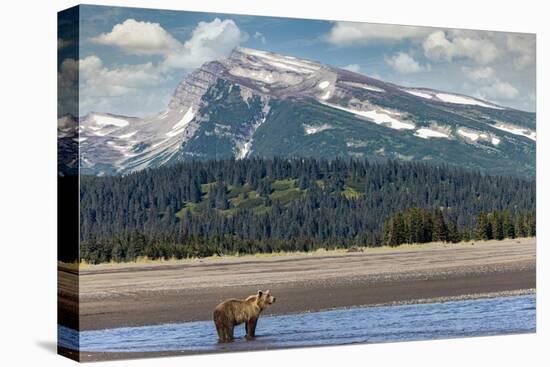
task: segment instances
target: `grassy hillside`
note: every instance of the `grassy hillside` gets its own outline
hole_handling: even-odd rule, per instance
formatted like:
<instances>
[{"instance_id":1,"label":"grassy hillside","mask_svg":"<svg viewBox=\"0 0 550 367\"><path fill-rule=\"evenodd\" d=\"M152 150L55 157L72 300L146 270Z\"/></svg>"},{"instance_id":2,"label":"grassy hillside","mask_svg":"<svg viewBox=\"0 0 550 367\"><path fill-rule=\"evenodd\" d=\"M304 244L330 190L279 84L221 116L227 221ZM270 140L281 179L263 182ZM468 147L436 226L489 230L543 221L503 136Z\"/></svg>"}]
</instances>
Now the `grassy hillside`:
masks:
<instances>
[{"instance_id":1,"label":"grassy hillside","mask_svg":"<svg viewBox=\"0 0 550 367\"><path fill-rule=\"evenodd\" d=\"M293 200L303 196L307 190L297 188L297 179L284 179L280 180L276 180L271 183L272 192L264 198L248 184L240 186L229 185L227 196L230 204L230 208L225 210L217 209L218 213L230 216L234 214L237 210L249 210L256 214L262 213L270 209L271 203L276 202L285 207ZM194 214L207 212L208 208L209 191L211 187L215 186L216 182L201 185L202 194L200 203L184 202L181 210L176 213L177 217L182 219L186 212ZM358 194L351 187L349 192L343 193L347 196ZM322 181L319 181L317 185L322 186Z\"/></svg>"}]
</instances>

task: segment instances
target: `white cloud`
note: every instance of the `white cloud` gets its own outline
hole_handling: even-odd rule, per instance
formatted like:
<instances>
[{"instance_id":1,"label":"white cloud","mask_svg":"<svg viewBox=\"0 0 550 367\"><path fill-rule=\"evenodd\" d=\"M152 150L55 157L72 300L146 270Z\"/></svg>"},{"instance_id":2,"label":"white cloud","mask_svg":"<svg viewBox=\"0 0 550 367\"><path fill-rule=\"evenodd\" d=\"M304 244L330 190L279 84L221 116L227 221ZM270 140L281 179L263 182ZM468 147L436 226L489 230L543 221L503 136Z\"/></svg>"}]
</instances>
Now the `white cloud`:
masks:
<instances>
[{"instance_id":1,"label":"white cloud","mask_svg":"<svg viewBox=\"0 0 550 367\"><path fill-rule=\"evenodd\" d=\"M423 45L424 51L426 56L434 60L444 60L451 61L454 59L469 59L480 65L486 65L496 60L499 56L499 51L496 45L490 39L465 36L458 32L450 32L449 36L443 30L439 30L432 33L424 40Z\"/></svg>"},{"instance_id":2,"label":"white cloud","mask_svg":"<svg viewBox=\"0 0 550 367\"><path fill-rule=\"evenodd\" d=\"M210 22L200 22L194 30L190 39L184 43L182 47L174 52L168 54L164 62L163 66L167 68L195 68L203 64L204 62L221 58L227 56L231 50L247 39L247 34L240 31L240 30L233 20L229 19L223 21L217 18Z\"/></svg>"},{"instance_id":3,"label":"white cloud","mask_svg":"<svg viewBox=\"0 0 550 367\"><path fill-rule=\"evenodd\" d=\"M514 99L518 97L519 93L518 89L509 83L507 82L497 81L489 85L479 89L476 94L481 98L486 99L495 99L510 100Z\"/></svg>"},{"instance_id":4,"label":"white cloud","mask_svg":"<svg viewBox=\"0 0 550 367\"><path fill-rule=\"evenodd\" d=\"M266 37L260 32L256 31L253 36L254 39L259 40L262 44L266 44L267 42Z\"/></svg>"},{"instance_id":5,"label":"white cloud","mask_svg":"<svg viewBox=\"0 0 550 367\"><path fill-rule=\"evenodd\" d=\"M115 25L109 33L104 33L92 38L91 41L98 44L113 46L117 47L129 54L144 55L159 55L168 54L182 47L181 43L173 37L159 25L161 24L142 21L137 21L133 19L128 19L121 23Z\"/></svg>"},{"instance_id":6,"label":"white cloud","mask_svg":"<svg viewBox=\"0 0 550 367\"><path fill-rule=\"evenodd\" d=\"M158 108L159 103L154 103L153 99L158 99L161 95L154 89L167 78L151 63L132 65L122 65L110 68L104 65L101 59L96 56L89 56L77 61L70 58L63 61L58 72L58 100L59 116L68 113L77 114L81 111L97 110L104 111L115 111L120 105L131 103L134 113L138 113L136 106L142 107L145 102ZM79 105L77 105L75 96L78 91Z\"/></svg>"},{"instance_id":7,"label":"white cloud","mask_svg":"<svg viewBox=\"0 0 550 367\"><path fill-rule=\"evenodd\" d=\"M417 73L423 71L430 71L430 65L421 65L412 57L406 53L402 52L398 52L398 53L391 57L385 59L386 63L399 73L406 74Z\"/></svg>"},{"instance_id":8,"label":"white cloud","mask_svg":"<svg viewBox=\"0 0 550 367\"><path fill-rule=\"evenodd\" d=\"M361 69L359 64L350 64L348 65L342 67L342 68L356 73L359 73Z\"/></svg>"},{"instance_id":9,"label":"white cloud","mask_svg":"<svg viewBox=\"0 0 550 367\"><path fill-rule=\"evenodd\" d=\"M91 110L119 113L146 113L145 109L158 111L167 101L166 91L162 89L171 78L175 69L194 69L209 61L226 57L231 50L247 39L248 35L240 30L232 19L221 20L217 18L210 22L199 22L193 30L190 38L184 42L180 42L166 31L160 24L129 19L114 26L110 32L91 38L91 42L115 47L129 54L144 56L162 56L158 63L149 62L137 64L105 65L99 57L92 55L79 60L80 74L80 108L85 113ZM59 78L63 79L63 71L60 70Z\"/></svg>"},{"instance_id":10,"label":"white cloud","mask_svg":"<svg viewBox=\"0 0 550 367\"><path fill-rule=\"evenodd\" d=\"M488 80L492 80L495 76L495 71L492 67L488 66L482 67L471 67L463 66L462 71L467 78L473 81L478 82L483 82Z\"/></svg>"},{"instance_id":11,"label":"white cloud","mask_svg":"<svg viewBox=\"0 0 550 367\"><path fill-rule=\"evenodd\" d=\"M506 38L506 43L508 50L514 55L513 63L517 70L521 70L533 64L535 60L535 44L536 40L534 35L518 34L509 34Z\"/></svg>"},{"instance_id":12,"label":"white cloud","mask_svg":"<svg viewBox=\"0 0 550 367\"><path fill-rule=\"evenodd\" d=\"M116 47L129 54L142 55L160 55L165 56L161 66L165 70L172 68L182 68L189 69L198 67L205 62L224 57L249 36L241 31L232 19L221 20L217 18L210 22L199 22L193 31L190 39L182 43L169 34L160 24L130 19L115 25L110 32L91 38L92 42Z\"/></svg>"},{"instance_id":13,"label":"white cloud","mask_svg":"<svg viewBox=\"0 0 550 367\"><path fill-rule=\"evenodd\" d=\"M119 96L131 92L132 89L140 89L144 87L153 86L158 84L164 80L164 76L159 71L151 62L133 65L123 65L110 68L104 66L103 61L96 56L89 56L80 60L80 75L81 79L80 86L80 91L81 95L98 97L107 96Z\"/></svg>"},{"instance_id":14,"label":"white cloud","mask_svg":"<svg viewBox=\"0 0 550 367\"><path fill-rule=\"evenodd\" d=\"M429 28L423 27L406 26L386 24L375 24L347 22L335 22L329 33L325 36L325 40L330 43L337 46L363 45L366 44L386 42L395 42L410 39L421 39L429 33Z\"/></svg>"}]
</instances>

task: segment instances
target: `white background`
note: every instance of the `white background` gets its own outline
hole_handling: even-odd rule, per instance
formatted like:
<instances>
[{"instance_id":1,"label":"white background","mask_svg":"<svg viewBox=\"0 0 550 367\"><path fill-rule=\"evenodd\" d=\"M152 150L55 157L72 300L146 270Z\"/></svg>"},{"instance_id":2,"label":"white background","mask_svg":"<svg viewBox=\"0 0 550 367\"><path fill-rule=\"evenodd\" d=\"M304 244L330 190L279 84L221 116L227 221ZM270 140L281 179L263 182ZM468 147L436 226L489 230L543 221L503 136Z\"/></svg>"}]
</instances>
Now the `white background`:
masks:
<instances>
[{"instance_id":1,"label":"white background","mask_svg":"<svg viewBox=\"0 0 550 367\"><path fill-rule=\"evenodd\" d=\"M74 363L55 354L56 328L56 12L77 3L70 1L4 1L1 8L0 77L0 171L0 280L0 364L4 366L25 365L33 366L66 365ZM229 0L127 1L100 1L99 4L327 19L528 32L537 33L537 57L538 215L538 276L537 335L529 335L338 347L186 357L98 363L93 365L172 366L231 366L254 365L258 366L305 365L333 366L341 364L383 366L539 366L549 362L549 307L547 286L549 273L544 266L549 264L547 245L548 231L545 226L549 201L547 196L549 144L547 96L548 90L548 42L550 29L543 1L419 1L366 1L338 0L329 2L288 0Z\"/></svg>"}]
</instances>

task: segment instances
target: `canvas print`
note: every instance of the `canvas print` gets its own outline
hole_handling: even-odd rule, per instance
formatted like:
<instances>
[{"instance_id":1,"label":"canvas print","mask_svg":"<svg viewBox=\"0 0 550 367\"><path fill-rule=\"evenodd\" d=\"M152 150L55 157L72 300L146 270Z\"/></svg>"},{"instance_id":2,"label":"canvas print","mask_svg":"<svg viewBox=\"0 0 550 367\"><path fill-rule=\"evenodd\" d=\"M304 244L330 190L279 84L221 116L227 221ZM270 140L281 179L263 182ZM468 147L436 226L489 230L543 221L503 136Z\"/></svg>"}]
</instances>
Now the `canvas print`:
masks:
<instances>
[{"instance_id":1,"label":"canvas print","mask_svg":"<svg viewBox=\"0 0 550 367\"><path fill-rule=\"evenodd\" d=\"M533 333L536 329L535 275L536 237L536 37L532 34L228 14L96 6L71 7L58 14L58 352L64 356L83 361L337 345Z\"/></svg>"}]
</instances>

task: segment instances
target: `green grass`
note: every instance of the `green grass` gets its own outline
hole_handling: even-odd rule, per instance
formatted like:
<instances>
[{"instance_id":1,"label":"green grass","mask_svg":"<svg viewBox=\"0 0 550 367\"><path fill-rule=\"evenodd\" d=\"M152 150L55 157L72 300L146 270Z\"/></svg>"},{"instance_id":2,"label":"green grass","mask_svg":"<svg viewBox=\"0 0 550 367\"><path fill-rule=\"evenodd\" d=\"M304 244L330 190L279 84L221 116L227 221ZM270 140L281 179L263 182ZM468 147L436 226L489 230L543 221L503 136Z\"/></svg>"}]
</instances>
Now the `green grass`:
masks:
<instances>
[{"instance_id":1,"label":"green grass","mask_svg":"<svg viewBox=\"0 0 550 367\"><path fill-rule=\"evenodd\" d=\"M230 208L226 210L218 210L219 213L229 216L233 215L235 211L240 209L249 210L256 214L264 213L272 209L265 205L265 198L263 198L248 184L240 186L228 185L228 197L230 204ZM297 179L274 180L271 185L272 191L269 197L273 203L277 201L283 206L288 206L288 204L304 195L307 190L300 190L297 186ZM203 194L201 202L197 203L183 203L183 208L176 214L181 220L187 211L194 213L199 213L206 210L206 205L210 189L216 182L206 183L200 186ZM347 199L354 199L358 198L362 195L363 185L361 182L348 180L342 193ZM324 188L326 184L323 180L317 180L316 183L320 188Z\"/></svg>"},{"instance_id":2,"label":"green grass","mask_svg":"<svg viewBox=\"0 0 550 367\"><path fill-rule=\"evenodd\" d=\"M344 188L343 195L348 199L356 199L360 198L363 194L352 187L348 185L345 185Z\"/></svg>"},{"instance_id":3,"label":"green grass","mask_svg":"<svg viewBox=\"0 0 550 367\"><path fill-rule=\"evenodd\" d=\"M252 190L247 192L248 196L247 198L244 198L244 192L236 196L229 200L232 206L232 207L240 209L253 209L259 206L263 205L263 198L261 198L257 192Z\"/></svg>"},{"instance_id":4,"label":"green grass","mask_svg":"<svg viewBox=\"0 0 550 367\"><path fill-rule=\"evenodd\" d=\"M202 209L202 203L198 203L186 202L181 210L176 213L176 216L181 219L185 216L186 212L188 211L192 213L196 213Z\"/></svg>"},{"instance_id":5,"label":"green grass","mask_svg":"<svg viewBox=\"0 0 550 367\"><path fill-rule=\"evenodd\" d=\"M241 186L237 186L229 185L228 188L228 198L231 199L235 198L241 195L246 192L247 193L248 193L252 192L252 188L247 184Z\"/></svg>"},{"instance_id":6,"label":"green grass","mask_svg":"<svg viewBox=\"0 0 550 367\"><path fill-rule=\"evenodd\" d=\"M277 180L272 183L271 186L274 191L283 191L296 187L296 179L286 179L282 180Z\"/></svg>"},{"instance_id":7,"label":"green grass","mask_svg":"<svg viewBox=\"0 0 550 367\"><path fill-rule=\"evenodd\" d=\"M216 182L212 182L210 183L202 184L201 186L201 190L203 194L208 194L210 189L210 188L214 186Z\"/></svg>"},{"instance_id":8,"label":"green grass","mask_svg":"<svg viewBox=\"0 0 550 367\"><path fill-rule=\"evenodd\" d=\"M271 200L274 201L279 201L280 204L284 206L288 204L293 200L298 198L303 195L304 191L301 190L293 187L288 189L279 191L275 191L273 192L269 195Z\"/></svg>"}]
</instances>

